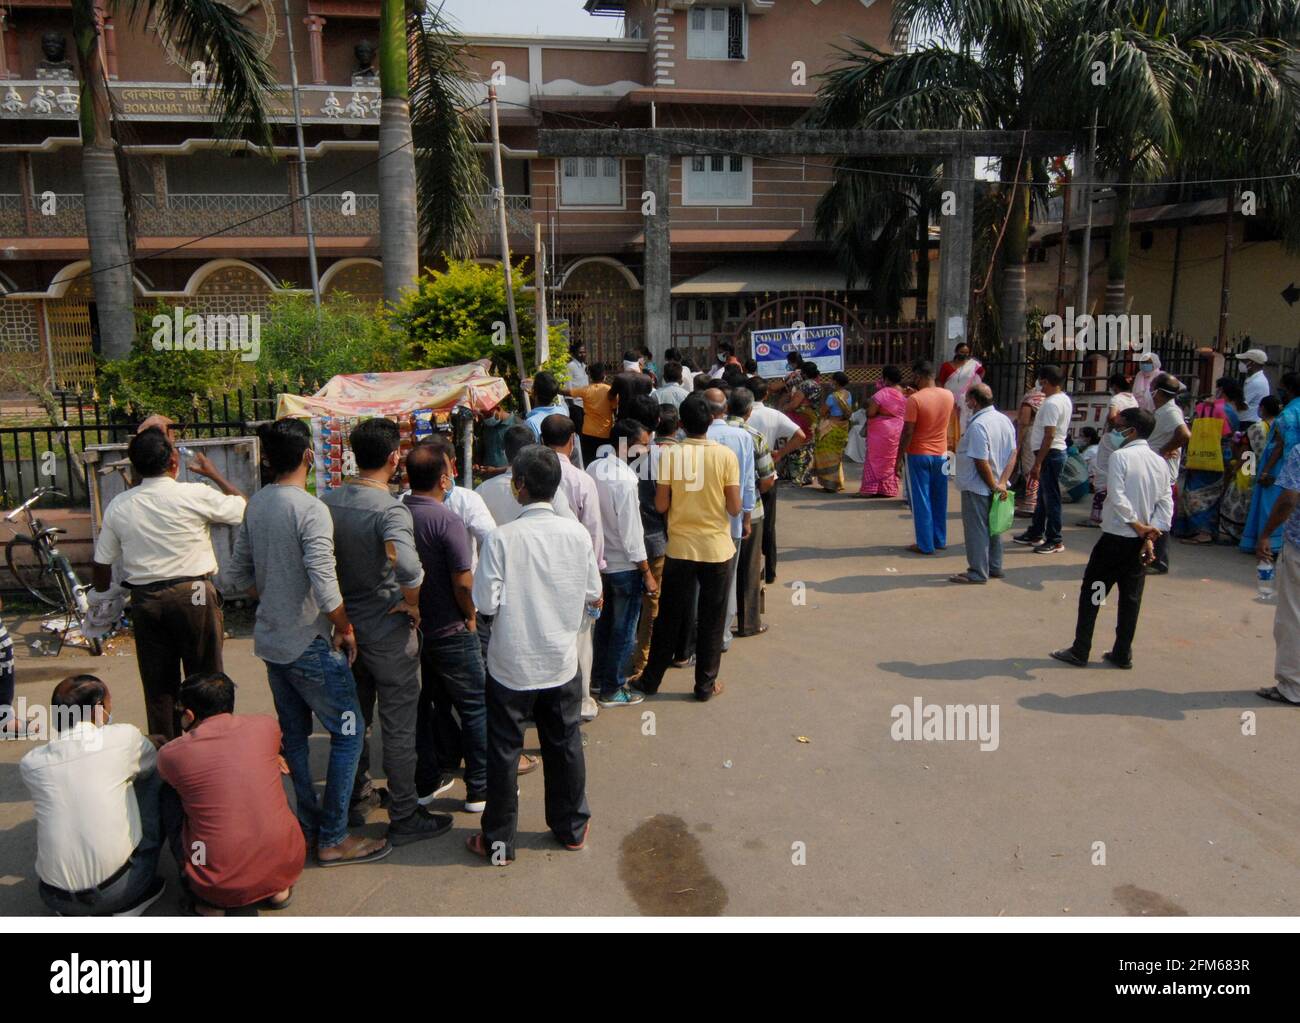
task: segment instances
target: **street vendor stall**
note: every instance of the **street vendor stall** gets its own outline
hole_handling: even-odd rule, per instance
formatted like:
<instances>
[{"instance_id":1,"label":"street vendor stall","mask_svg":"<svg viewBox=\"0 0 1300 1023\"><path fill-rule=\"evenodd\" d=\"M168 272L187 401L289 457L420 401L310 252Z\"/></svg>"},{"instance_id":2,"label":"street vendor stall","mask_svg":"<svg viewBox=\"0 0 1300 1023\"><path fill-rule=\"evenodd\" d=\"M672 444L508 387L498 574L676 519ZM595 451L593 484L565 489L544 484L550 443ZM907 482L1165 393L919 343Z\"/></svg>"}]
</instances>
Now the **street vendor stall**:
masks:
<instances>
[{"instance_id":1,"label":"street vendor stall","mask_svg":"<svg viewBox=\"0 0 1300 1023\"><path fill-rule=\"evenodd\" d=\"M465 487L472 486L473 419L495 407L508 395L507 382L490 374L488 359L453 367L385 373L337 375L312 396L279 395L277 418L290 416L309 420L316 462L316 492L319 496L342 484L345 478L357 473L348 438L353 428L364 420L382 416L396 422L401 433L402 473L406 453L417 442L438 432L454 434L459 426L463 454L460 460Z\"/></svg>"}]
</instances>

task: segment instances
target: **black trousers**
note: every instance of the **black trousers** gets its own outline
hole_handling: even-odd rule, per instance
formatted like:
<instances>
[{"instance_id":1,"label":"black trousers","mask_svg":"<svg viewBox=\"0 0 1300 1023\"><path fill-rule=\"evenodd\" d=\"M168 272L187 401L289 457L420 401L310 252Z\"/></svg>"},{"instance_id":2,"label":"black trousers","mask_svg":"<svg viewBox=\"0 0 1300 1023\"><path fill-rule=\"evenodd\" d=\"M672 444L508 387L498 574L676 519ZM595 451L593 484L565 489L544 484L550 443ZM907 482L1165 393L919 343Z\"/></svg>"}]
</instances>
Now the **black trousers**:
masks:
<instances>
[{"instance_id":1,"label":"black trousers","mask_svg":"<svg viewBox=\"0 0 1300 1023\"><path fill-rule=\"evenodd\" d=\"M763 577L761 563L762 529L761 525L751 530L750 537L741 541L736 572L737 610L737 635L747 636L756 634L762 626L761 615Z\"/></svg>"},{"instance_id":2,"label":"black trousers","mask_svg":"<svg viewBox=\"0 0 1300 1023\"><path fill-rule=\"evenodd\" d=\"M597 458L600 447L610 443L608 437L598 437L580 434L580 447L585 467L593 464Z\"/></svg>"},{"instance_id":3,"label":"black trousers","mask_svg":"<svg viewBox=\"0 0 1300 1023\"><path fill-rule=\"evenodd\" d=\"M773 486L761 496L763 507L762 544L763 570L766 583L771 584L776 581L777 552L776 529L777 487Z\"/></svg>"},{"instance_id":4,"label":"black trousers","mask_svg":"<svg viewBox=\"0 0 1300 1023\"><path fill-rule=\"evenodd\" d=\"M1122 662L1131 660L1133 640L1136 630L1145 582L1144 568L1141 559L1142 540L1103 533L1091 552L1080 591L1076 632L1072 650L1077 656L1086 660L1089 655L1101 597L1108 594L1114 585L1118 587L1119 599L1116 638L1112 651L1116 659Z\"/></svg>"},{"instance_id":5,"label":"black trousers","mask_svg":"<svg viewBox=\"0 0 1300 1023\"><path fill-rule=\"evenodd\" d=\"M564 685L547 689L520 691L508 688L487 675L487 799L481 825L488 854L514 859L518 817L518 765L524 742L525 720L532 718L537 728L542 757L546 824L563 844L577 844L582 841L590 815L585 792L585 764L580 727L582 696L582 677L580 672Z\"/></svg>"},{"instance_id":6,"label":"black trousers","mask_svg":"<svg viewBox=\"0 0 1300 1023\"><path fill-rule=\"evenodd\" d=\"M143 685L148 732L172 739L181 735L179 708L175 704L181 681L190 674L223 670L223 599L210 579L195 579L153 589L135 588L131 594L130 610L139 674Z\"/></svg>"},{"instance_id":7,"label":"black trousers","mask_svg":"<svg viewBox=\"0 0 1300 1023\"><path fill-rule=\"evenodd\" d=\"M665 559L659 614L652 637L648 662L638 687L647 694L656 693L674 656L683 618L694 611L696 619L695 642L695 696L703 701L712 696L721 661L723 633L726 621L731 560L713 563L676 559L670 556ZM698 600L689 599L698 585Z\"/></svg>"}]
</instances>

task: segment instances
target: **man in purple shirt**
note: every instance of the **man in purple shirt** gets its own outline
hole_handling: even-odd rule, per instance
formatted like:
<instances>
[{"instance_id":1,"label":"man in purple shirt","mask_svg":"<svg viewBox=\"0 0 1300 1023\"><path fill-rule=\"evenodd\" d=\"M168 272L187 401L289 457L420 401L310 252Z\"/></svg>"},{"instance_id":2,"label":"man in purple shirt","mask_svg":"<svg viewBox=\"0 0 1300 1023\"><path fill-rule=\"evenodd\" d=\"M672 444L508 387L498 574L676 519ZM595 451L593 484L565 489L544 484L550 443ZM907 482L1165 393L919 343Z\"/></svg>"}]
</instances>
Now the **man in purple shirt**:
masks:
<instances>
[{"instance_id":1,"label":"man in purple shirt","mask_svg":"<svg viewBox=\"0 0 1300 1023\"><path fill-rule=\"evenodd\" d=\"M422 681L421 709L425 727L417 727L417 787L425 803L447 787L440 777L436 746L438 734L455 734L448 726L453 706L460 719L460 745L465 760L466 812L482 813L486 799L486 732L485 677L472 598L472 551L467 529L458 516L444 505L442 495L450 486L452 469L443 451L433 445L421 444L410 450L405 465L411 491L405 502L413 520L415 546L425 573L419 595Z\"/></svg>"}]
</instances>

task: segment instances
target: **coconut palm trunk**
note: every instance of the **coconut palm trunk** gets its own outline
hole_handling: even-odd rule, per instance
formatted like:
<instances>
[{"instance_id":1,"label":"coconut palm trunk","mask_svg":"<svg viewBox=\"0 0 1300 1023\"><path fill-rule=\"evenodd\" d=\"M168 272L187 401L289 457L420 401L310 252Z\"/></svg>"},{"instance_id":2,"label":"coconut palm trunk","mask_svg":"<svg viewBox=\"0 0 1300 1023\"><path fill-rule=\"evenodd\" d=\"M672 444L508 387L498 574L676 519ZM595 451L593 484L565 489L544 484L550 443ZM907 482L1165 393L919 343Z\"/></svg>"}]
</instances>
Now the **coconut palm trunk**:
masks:
<instances>
[{"instance_id":1,"label":"coconut palm trunk","mask_svg":"<svg viewBox=\"0 0 1300 1023\"><path fill-rule=\"evenodd\" d=\"M382 0L379 55L382 99L379 133L379 170L380 240L385 302L393 306L398 302L403 291L413 286L418 272L418 228L415 157L410 116L408 27L406 0Z\"/></svg>"},{"instance_id":2,"label":"coconut palm trunk","mask_svg":"<svg viewBox=\"0 0 1300 1023\"><path fill-rule=\"evenodd\" d=\"M1128 266L1132 196L1131 179L1126 177L1117 182L1112 209L1112 222L1109 240L1108 275L1104 306L1104 313L1110 315L1123 315L1126 311L1126 279Z\"/></svg>"},{"instance_id":3,"label":"coconut palm trunk","mask_svg":"<svg viewBox=\"0 0 1300 1023\"><path fill-rule=\"evenodd\" d=\"M1030 230L1030 187L1027 181L1018 181L1014 184L1003 250L1004 265L1000 301L1004 344L1014 344L1024 340L1026 313L1026 267Z\"/></svg>"},{"instance_id":4,"label":"coconut palm trunk","mask_svg":"<svg viewBox=\"0 0 1300 1023\"><path fill-rule=\"evenodd\" d=\"M110 359L126 358L132 349L135 331L133 280L122 184L112 135L108 89L100 57L99 37L94 16L93 0L74 0L72 8L74 33L80 68L80 124L82 136L82 170L85 220L95 303L103 355Z\"/></svg>"}]
</instances>

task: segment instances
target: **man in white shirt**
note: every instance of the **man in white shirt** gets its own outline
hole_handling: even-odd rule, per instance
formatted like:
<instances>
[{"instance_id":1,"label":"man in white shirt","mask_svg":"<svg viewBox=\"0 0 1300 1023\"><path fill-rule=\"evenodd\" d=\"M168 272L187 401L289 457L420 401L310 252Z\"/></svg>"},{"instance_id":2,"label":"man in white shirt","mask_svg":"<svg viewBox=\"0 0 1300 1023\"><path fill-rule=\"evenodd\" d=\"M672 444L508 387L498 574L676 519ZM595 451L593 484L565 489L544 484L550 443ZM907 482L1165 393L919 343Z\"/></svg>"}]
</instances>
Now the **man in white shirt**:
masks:
<instances>
[{"instance_id":1,"label":"man in white shirt","mask_svg":"<svg viewBox=\"0 0 1300 1023\"><path fill-rule=\"evenodd\" d=\"M1236 356L1237 361L1246 374L1243 383L1244 399L1247 406L1246 410L1240 414L1240 428L1243 432L1259 420L1259 402L1271 393L1271 384L1263 370L1268 361L1267 353L1260 349L1250 349Z\"/></svg>"},{"instance_id":2,"label":"man in white shirt","mask_svg":"<svg viewBox=\"0 0 1300 1023\"><path fill-rule=\"evenodd\" d=\"M993 393L987 384L978 382L971 385L964 398L967 420L956 450L956 482L960 495L965 546L968 565L966 572L950 576L953 583L980 584L1002 576L1003 543L1001 535L990 533L989 521L993 501L1008 501L1007 482L1013 469L1016 446L1015 430L1010 419L995 407Z\"/></svg>"},{"instance_id":3,"label":"man in white shirt","mask_svg":"<svg viewBox=\"0 0 1300 1023\"><path fill-rule=\"evenodd\" d=\"M765 404L769 384L762 377L754 376L749 379L748 387L756 399L746 424L763 435L776 466L790 453L804 446L807 441L806 433L796 422L784 413ZM761 495L763 510L763 528L762 547L765 583L771 586L776 580L777 553L776 530L777 487L771 487Z\"/></svg>"},{"instance_id":4,"label":"man in white shirt","mask_svg":"<svg viewBox=\"0 0 1300 1023\"><path fill-rule=\"evenodd\" d=\"M1166 461L1148 444L1155 424L1153 414L1137 407L1121 411L1115 431L1117 445L1109 461L1106 502L1103 511L1102 535L1091 553L1080 590L1075 638L1073 646L1052 652L1051 657L1077 667L1087 667L1098 610L1113 586L1118 586L1119 600L1115 644L1102 657L1111 664L1122 669L1132 668L1132 644L1138 622L1145 580L1144 563L1154 557L1153 544L1157 537L1168 532L1172 521L1173 505Z\"/></svg>"},{"instance_id":5,"label":"man in white shirt","mask_svg":"<svg viewBox=\"0 0 1300 1023\"><path fill-rule=\"evenodd\" d=\"M131 615L137 660L144 691L149 732L171 739L181 734L175 699L183 675L222 670L223 617L220 598L211 578L218 568L209 530L211 524L239 525L247 505L244 496L223 477L203 454L195 454L189 469L212 480L219 490L201 483L178 483L179 454L161 430L154 428L137 433L128 446L128 459L142 483L116 496L105 510L93 558L93 585L100 599L111 599L112 565L120 560L120 579L131 594Z\"/></svg>"},{"instance_id":6,"label":"man in white shirt","mask_svg":"<svg viewBox=\"0 0 1300 1023\"><path fill-rule=\"evenodd\" d=\"M1181 452L1190 439L1190 430L1177 398L1185 388L1172 374L1161 373L1152 381L1151 392L1154 405L1154 427L1148 442L1151 448L1167 460L1171 490L1175 494L1181 463ZM1150 574L1165 574L1169 571L1168 532L1164 531L1156 541L1154 549L1154 559L1146 569Z\"/></svg>"},{"instance_id":7,"label":"man in white shirt","mask_svg":"<svg viewBox=\"0 0 1300 1023\"><path fill-rule=\"evenodd\" d=\"M590 382L587 369L587 351L584 344L580 343L570 352L572 356L566 365L566 372L569 378L565 389L580 389L589 386ZM581 398L569 396L567 400L570 410L570 414L581 432L584 414L584 404Z\"/></svg>"},{"instance_id":8,"label":"man in white shirt","mask_svg":"<svg viewBox=\"0 0 1300 1023\"><path fill-rule=\"evenodd\" d=\"M733 635L731 623L737 612L738 602L736 579L742 543L752 534L755 507L761 508L758 499L757 476L755 465L755 447L753 439L743 428L730 425L725 421L728 410L729 392L721 384L704 392L713 419L707 434L708 439L728 447L737 457L741 473L742 513L732 517L731 530L736 553L728 572L728 596L722 648L724 653L729 651Z\"/></svg>"},{"instance_id":9,"label":"man in white shirt","mask_svg":"<svg viewBox=\"0 0 1300 1023\"><path fill-rule=\"evenodd\" d=\"M513 493L511 472L508 467L504 472L484 482L476 492L491 517L493 524L486 533L519 517L522 510ZM523 448L538 442L527 425L509 428L503 440L503 448L507 458L512 462ZM562 517L575 518L562 490L557 490L551 502L556 513ZM477 541L480 554L486 540L486 534L481 535L471 527L471 532ZM458 493L463 488L456 488L451 495ZM449 494L448 501L453 499Z\"/></svg>"},{"instance_id":10,"label":"man in white shirt","mask_svg":"<svg viewBox=\"0 0 1300 1023\"><path fill-rule=\"evenodd\" d=\"M603 600L600 574L589 538L580 524L558 517L549 503L561 479L560 459L552 449L529 445L511 461L513 489L524 510L517 519L498 528L485 545L474 580L473 599L479 612L494 615L494 637L487 659L488 787L481 832L471 836L466 845L472 852L501 866L514 859L518 814L517 771L524 738L524 720L534 719L543 755L547 825L565 848L575 852L584 847L590 815L585 793L585 765L580 728L583 682L578 663L579 632L589 607L598 612Z\"/></svg>"},{"instance_id":11,"label":"man in white shirt","mask_svg":"<svg viewBox=\"0 0 1300 1023\"><path fill-rule=\"evenodd\" d=\"M1030 445L1035 454L1035 461L1028 478L1039 482L1037 502L1029 530L1013 538L1016 543L1033 547L1036 554L1053 554L1065 551L1062 534L1062 500L1060 486L1060 475L1066 461L1066 438L1073 413L1072 401L1063 389L1064 375L1058 367L1049 364L1040 370L1038 381L1045 396L1035 415L1031 430Z\"/></svg>"},{"instance_id":12,"label":"man in white shirt","mask_svg":"<svg viewBox=\"0 0 1300 1023\"><path fill-rule=\"evenodd\" d=\"M651 392L657 404L669 404L678 409L681 403L689 393L683 385L683 370L680 363L673 360L665 361L663 369L665 384Z\"/></svg>"},{"instance_id":13,"label":"man in white shirt","mask_svg":"<svg viewBox=\"0 0 1300 1023\"><path fill-rule=\"evenodd\" d=\"M1118 422L1119 413L1125 409L1138 407L1137 401L1130 389L1129 383L1124 373L1116 372L1109 377L1108 386L1111 396L1108 403L1106 422L1098 445L1092 469L1094 484L1094 497L1089 519L1078 524L1099 528L1105 499L1105 490L1108 471L1109 457L1112 450L1109 431L1113 430Z\"/></svg>"},{"instance_id":14,"label":"man in white shirt","mask_svg":"<svg viewBox=\"0 0 1300 1023\"><path fill-rule=\"evenodd\" d=\"M613 424L608 445L587 470L596 487L603 531L605 566L602 570L603 610L595 626L593 639L592 688L599 689L597 700L601 707L633 706L644 701L644 695L628 687L625 668L635 647L643 594L656 592L658 587L647 556L639 498L639 478L626 462L635 458L641 464L648 456L649 432L636 420L624 419Z\"/></svg>"},{"instance_id":15,"label":"man in white shirt","mask_svg":"<svg viewBox=\"0 0 1300 1023\"><path fill-rule=\"evenodd\" d=\"M42 902L57 914L65 916L141 916L163 892L164 883L156 874L163 833L159 812L160 783L156 771L156 746L132 724L111 724L112 701L107 685L93 675L68 676L56 686L51 701L51 740L24 755L20 763L20 774L33 799L37 829L37 871Z\"/></svg>"},{"instance_id":16,"label":"man in white shirt","mask_svg":"<svg viewBox=\"0 0 1300 1023\"><path fill-rule=\"evenodd\" d=\"M682 365L682 375L681 384L688 394L692 392L695 373L687 366L686 362L679 349L674 347L666 350L664 356L666 365L667 361L675 361Z\"/></svg>"}]
</instances>

